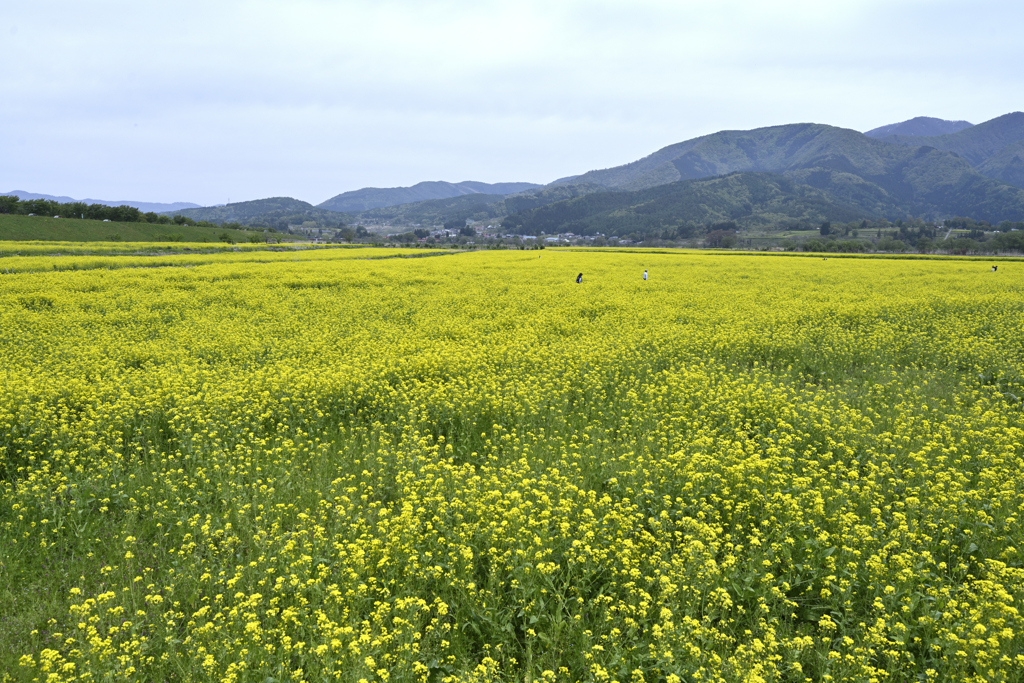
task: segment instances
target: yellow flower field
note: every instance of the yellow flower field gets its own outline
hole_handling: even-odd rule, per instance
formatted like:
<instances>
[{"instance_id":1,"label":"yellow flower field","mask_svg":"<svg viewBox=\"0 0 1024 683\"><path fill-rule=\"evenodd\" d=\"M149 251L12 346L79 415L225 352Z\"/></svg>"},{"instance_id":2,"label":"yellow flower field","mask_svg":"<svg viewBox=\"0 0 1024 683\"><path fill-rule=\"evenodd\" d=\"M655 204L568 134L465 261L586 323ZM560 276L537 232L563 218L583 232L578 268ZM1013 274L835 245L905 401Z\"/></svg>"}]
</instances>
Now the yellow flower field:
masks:
<instances>
[{"instance_id":1,"label":"yellow flower field","mask_svg":"<svg viewBox=\"0 0 1024 683\"><path fill-rule=\"evenodd\" d=\"M262 263L288 261L387 258L438 253L443 250L396 248L326 247L303 245L299 246L289 245L268 247L259 245L220 247L196 244L169 251L162 245L152 244L148 250L118 254L116 249L124 249L123 245L91 244L88 250L65 243L57 247L35 243L13 243L22 246L7 252L0 250L0 275L7 275L50 271L107 270L127 268L187 267L211 264L246 263Z\"/></svg>"},{"instance_id":2,"label":"yellow flower field","mask_svg":"<svg viewBox=\"0 0 1024 683\"><path fill-rule=\"evenodd\" d=\"M700 254L501 251L376 260L349 249L276 256L250 252L0 274L0 680L73 681L856 681L1019 681L1024 667L1024 264L971 261L822 259Z\"/></svg>"}]
</instances>

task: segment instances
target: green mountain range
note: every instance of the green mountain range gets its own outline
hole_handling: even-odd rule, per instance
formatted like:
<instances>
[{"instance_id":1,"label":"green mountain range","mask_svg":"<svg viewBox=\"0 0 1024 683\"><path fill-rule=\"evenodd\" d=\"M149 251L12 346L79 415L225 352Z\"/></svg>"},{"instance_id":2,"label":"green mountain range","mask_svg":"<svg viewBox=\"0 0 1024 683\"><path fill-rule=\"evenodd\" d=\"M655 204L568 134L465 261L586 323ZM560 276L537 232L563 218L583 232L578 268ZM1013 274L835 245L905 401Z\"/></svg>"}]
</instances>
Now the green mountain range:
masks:
<instances>
[{"instance_id":1,"label":"green mountain range","mask_svg":"<svg viewBox=\"0 0 1024 683\"><path fill-rule=\"evenodd\" d=\"M349 224L386 224L411 226L416 225L441 225L447 222L456 221L464 223L466 219L482 221L506 216L505 196L479 193L447 198L426 200L343 214Z\"/></svg>"},{"instance_id":2,"label":"green mountain range","mask_svg":"<svg viewBox=\"0 0 1024 683\"><path fill-rule=\"evenodd\" d=\"M798 182L825 191L837 201L880 217L920 216L926 218L961 215L994 222L1024 218L1024 193L1000 180L984 176L964 158L951 152L910 142L931 138L905 137L898 143L870 138L856 131L819 124L793 124L745 131L725 131L672 145L640 160L619 167L593 171L561 182L565 184L590 183L617 190L640 190L686 179L698 179L739 172L765 172L782 174ZM978 129L985 130L984 124L945 137L965 136Z\"/></svg>"},{"instance_id":3,"label":"green mountain range","mask_svg":"<svg viewBox=\"0 0 1024 683\"><path fill-rule=\"evenodd\" d=\"M300 225L311 221L319 227L339 227L345 223L343 214L316 207L306 202L288 197L273 197L271 198L234 203L221 206L181 210L167 213L185 216L197 221L206 221L219 224L228 223L237 223L248 226L286 230L289 225Z\"/></svg>"},{"instance_id":4,"label":"green mountain range","mask_svg":"<svg viewBox=\"0 0 1024 683\"><path fill-rule=\"evenodd\" d=\"M941 218L964 216L993 223L1024 220L1024 113L1017 112L972 127L969 123L921 117L864 133L822 124L799 123L744 131L724 131L671 145L639 160L613 168L592 171L541 186L528 183L428 182L401 188L369 188L341 194L317 206L289 198L276 198L177 212L194 219L279 228L306 223L324 227L362 223L423 226L506 218L504 224L519 232L600 232L618 234L733 221L741 226L779 226L861 218Z\"/></svg>"},{"instance_id":5,"label":"green mountain range","mask_svg":"<svg viewBox=\"0 0 1024 683\"><path fill-rule=\"evenodd\" d=\"M934 136L954 133L974 125L964 120L953 121L921 116L899 123L882 126L865 132L866 137L882 138L892 135L921 136Z\"/></svg>"},{"instance_id":6,"label":"green mountain range","mask_svg":"<svg viewBox=\"0 0 1024 683\"><path fill-rule=\"evenodd\" d=\"M473 181L454 183L439 181L427 181L408 187L386 188L365 188L340 194L318 205L318 208L339 212L359 212L428 200L445 199L467 195L506 195L541 187L534 183L516 182L491 184Z\"/></svg>"},{"instance_id":7,"label":"green mountain range","mask_svg":"<svg viewBox=\"0 0 1024 683\"><path fill-rule=\"evenodd\" d=\"M349 224L368 223L389 223L395 225L440 225L451 222L482 221L501 218L510 214L595 192L604 192L608 189L595 184L548 186L508 195L474 194L442 199L433 199L345 214Z\"/></svg>"},{"instance_id":8,"label":"green mountain range","mask_svg":"<svg viewBox=\"0 0 1024 683\"><path fill-rule=\"evenodd\" d=\"M1024 189L1024 112L1015 112L957 132L934 136L891 135L881 138L885 142L906 146L919 146L924 145L955 153L964 159L980 174Z\"/></svg>"},{"instance_id":9,"label":"green mountain range","mask_svg":"<svg viewBox=\"0 0 1024 683\"><path fill-rule=\"evenodd\" d=\"M822 221L847 222L871 217L869 213L855 206L838 201L826 192L794 181L784 175L768 173L735 173L726 176L674 182L634 191L606 191L587 194L511 214L503 222L503 228L518 234L571 233L586 235L600 234L621 236L658 234L665 239L688 237L705 229L714 229L718 223L733 229L775 226L782 228L817 227Z\"/></svg>"}]
</instances>

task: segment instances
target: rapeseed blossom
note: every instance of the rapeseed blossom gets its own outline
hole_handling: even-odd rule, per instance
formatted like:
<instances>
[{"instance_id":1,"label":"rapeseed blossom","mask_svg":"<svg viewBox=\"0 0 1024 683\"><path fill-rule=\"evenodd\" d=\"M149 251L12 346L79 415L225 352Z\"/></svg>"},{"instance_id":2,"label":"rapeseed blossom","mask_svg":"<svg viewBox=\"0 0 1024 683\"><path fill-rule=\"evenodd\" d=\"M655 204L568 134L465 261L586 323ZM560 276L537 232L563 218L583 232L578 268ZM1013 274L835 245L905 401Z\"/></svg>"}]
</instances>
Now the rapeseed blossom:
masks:
<instances>
[{"instance_id":1,"label":"rapeseed blossom","mask_svg":"<svg viewBox=\"0 0 1024 683\"><path fill-rule=\"evenodd\" d=\"M42 621L15 633L14 680L449 681L1017 680L1024 665L1024 545L1022 279L1008 263L994 279L975 261L828 260L687 254L481 252L414 259L368 260L352 252L202 254L148 268L84 266L5 275L0 293L0 578L16 592L56 566L55 594L33 604ZM659 274L645 284L634 281L640 263Z\"/></svg>"}]
</instances>

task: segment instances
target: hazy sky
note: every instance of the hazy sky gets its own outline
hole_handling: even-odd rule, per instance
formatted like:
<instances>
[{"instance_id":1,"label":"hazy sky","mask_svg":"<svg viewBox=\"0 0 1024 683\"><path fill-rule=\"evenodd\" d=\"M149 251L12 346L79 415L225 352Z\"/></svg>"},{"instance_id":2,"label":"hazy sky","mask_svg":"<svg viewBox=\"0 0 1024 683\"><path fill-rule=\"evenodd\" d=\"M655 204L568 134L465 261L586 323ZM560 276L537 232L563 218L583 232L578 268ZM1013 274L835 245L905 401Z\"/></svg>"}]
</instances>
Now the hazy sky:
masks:
<instances>
[{"instance_id":1,"label":"hazy sky","mask_svg":"<svg viewBox=\"0 0 1024 683\"><path fill-rule=\"evenodd\" d=\"M864 130L921 115L980 122L1024 108L1024 50L1020 39L1024 10L1020 1L878 0L782 1L702 0L333 1L292 0L288 2L35 0L6 4L0 15L0 191L20 190L77 197L211 204L284 195L319 203L341 192L366 186L389 187L429 180L530 181L538 183L635 160L666 145L715 131L811 121Z\"/></svg>"}]
</instances>

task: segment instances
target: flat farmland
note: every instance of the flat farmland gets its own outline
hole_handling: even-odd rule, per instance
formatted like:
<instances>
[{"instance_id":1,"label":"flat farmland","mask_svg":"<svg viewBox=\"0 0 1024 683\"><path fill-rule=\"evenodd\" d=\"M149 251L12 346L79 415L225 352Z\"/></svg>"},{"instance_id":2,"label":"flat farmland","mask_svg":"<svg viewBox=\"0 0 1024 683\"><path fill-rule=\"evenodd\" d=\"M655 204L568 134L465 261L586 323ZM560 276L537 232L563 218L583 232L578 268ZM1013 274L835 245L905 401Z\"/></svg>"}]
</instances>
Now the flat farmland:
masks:
<instances>
[{"instance_id":1,"label":"flat farmland","mask_svg":"<svg viewBox=\"0 0 1024 683\"><path fill-rule=\"evenodd\" d=\"M823 259L688 253L497 251L381 259L399 250L308 251L294 254L206 254L196 257L81 256L81 268L0 258L0 470L0 679L54 681L780 681L1019 680L1024 664L1024 413L1024 263L962 260Z\"/></svg>"}]
</instances>

